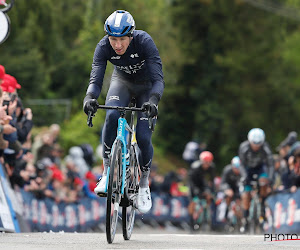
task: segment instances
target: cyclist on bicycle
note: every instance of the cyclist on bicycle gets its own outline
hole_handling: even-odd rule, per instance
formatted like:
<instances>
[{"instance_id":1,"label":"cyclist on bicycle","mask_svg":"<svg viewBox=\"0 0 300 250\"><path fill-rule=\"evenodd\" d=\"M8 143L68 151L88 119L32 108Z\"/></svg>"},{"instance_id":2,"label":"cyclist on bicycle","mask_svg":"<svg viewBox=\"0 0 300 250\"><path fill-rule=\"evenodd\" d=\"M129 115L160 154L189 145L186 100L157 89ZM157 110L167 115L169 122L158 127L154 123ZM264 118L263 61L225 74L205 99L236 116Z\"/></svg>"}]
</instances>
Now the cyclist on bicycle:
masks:
<instances>
[{"instance_id":1,"label":"cyclist on bicycle","mask_svg":"<svg viewBox=\"0 0 300 250\"><path fill-rule=\"evenodd\" d=\"M189 206L189 213L191 216L194 212L196 204L195 200L201 199L205 199L208 205L211 205L213 197L214 191L215 193L214 180L216 173L215 166L213 162L213 158L214 158L212 153L208 151L203 151L199 156L199 160L194 162L191 166L189 173L190 198L191 200Z\"/></svg>"},{"instance_id":2,"label":"cyclist on bicycle","mask_svg":"<svg viewBox=\"0 0 300 250\"><path fill-rule=\"evenodd\" d=\"M225 218L227 219L228 214L228 210L232 201L240 201L240 192L241 180L244 179L246 174L244 170L241 166L240 157L236 156L232 158L231 163L226 166L225 167L222 173L221 185L220 190L222 195L221 196L222 200L224 197L227 206L226 207Z\"/></svg>"},{"instance_id":3,"label":"cyclist on bicycle","mask_svg":"<svg viewBox=\"0 0 300 250\"><path fill-rule=\"evenodd\" d=\"M151 140L152 132L149 128L148 117L156 117L158 113L158 103L162 96L164 88L162 65L158 50L150 35L141 30L135 30L135 22L132 16L129 12L121 10L116 10L105 20L104 29L107 35L103 37L97 45L95 50L89 84L83 103L83 108L85 113L91 112L96 113L97 99L101 92L107 61L110 61L114 66L114 70L112 75L109 89L106 98L105 104L111 106L128 106L132 96L136 98L137 106L147 109L147 114L139 113L136 129L136 138L141 151L142 158L140 164L142 174L140 179L137 206L140 212L145 213L151 209L152 205L151 197L148 180L153 156L153 148ZM98 194L106 193L107 171L109 164L109 157L112 145L116 135L117 123L119 116L119 111L115 110L107 110L102 134L103 148L103 162L104 168L103 175L94 191Z\"/></svg>"},{"instance_id":4,"label":"cyclist on bicycle","mask_svg":"<svg viewBox=\"0 0 300 250\"><path fill-rule=\"evenodd\" d=\"M190 192L192 197L199 196L211 196L214 191L215 191L214 186L214 179L216 175L215 164L214 166L213 159L213 155L211 152L207 151L203 151L199 156L199 160L194 162L191 166L189 173L189 178Z\"/></svg>"},{"instance_id":5,"label":"cyclist on bicycle","mask_svg":"<svg viewBox=\"0 0 300 250\"><path fill-rule=\"evenodd\" d=\"M259 128L254 128L249 131L248 136L248 140L240 144L239 151L239 155L242 165L245 169L246 173L246 177L243 183L244 185L244 189L242 195L242 203L244 218L245 218L248 218L251 198L250 192L252 189L251 182L255 181L255 175L258 179L259 192L261 204L261 214L264 219L264 202L268 194L268 188L273 178L274 166L273 161L273 157L272 152L267 142L265 142L265 134L263 130ZM248 224L247 219L243 221L242 231L247 230Z\"/></svg>"},{"instance_id":6,"label":"cyclist on bicycle","mask_svg":"<svg viewBox=\"0 0 300 250\"><path fill-rule=\"evenodd\" d=\"M240 182L243 177L242 176L246 177L245 176L246 173L245 173L243 168L241 168L240 159L238 156L234 156L236 157L233 157L230 164L226 166L225 167L222 173L221 187L220 188L225 194L227 196L231 198L235 197L236 198L240 197L239 192Z\"/></svg>"}]
</instances>

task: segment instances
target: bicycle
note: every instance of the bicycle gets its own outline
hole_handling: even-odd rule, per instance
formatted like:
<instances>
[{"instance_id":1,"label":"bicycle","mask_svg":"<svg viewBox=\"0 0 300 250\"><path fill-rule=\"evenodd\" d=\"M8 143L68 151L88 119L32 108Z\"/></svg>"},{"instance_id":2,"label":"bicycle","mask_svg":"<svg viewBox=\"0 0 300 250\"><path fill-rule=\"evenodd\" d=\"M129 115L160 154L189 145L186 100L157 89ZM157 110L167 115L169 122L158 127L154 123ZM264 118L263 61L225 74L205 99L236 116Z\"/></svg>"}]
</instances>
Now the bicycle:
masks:
<instances>
[{"instance_id":1,"label":"bicycle","mask_svg":"<svg viewBox=\"0 0 300 250\"><path fill-rule=\"evenodd\" d=\"M206 198L200 198L197 196L193 198L191 203L190 204L189 208L191 223L191 232L197 231L201 231L208 232L212 230L212 205L207 202Z\"/></svg>"},{"instance_id":2,"label":"bicycle","mask_svg":"<svg viewBox=\"0 0 300 250\"><path fill-rule=\"evenodd\" d=\"M135 211L137 208L137 198L139 186L140 171L139 166L139 150L135 135L135 112L144 112L148 111L141 108L136 108L135 99L132 99L128 107L97 105L96 109L114 109L120 111L120 116L118 120L117 136L113 144L110 156L110 166L107 174L108 178L107 185L106 222L106 233L107 241L109 244L113 242L115 236L119 214L119 207L122 207L122 227L124 240L129 240L132 234L135 217ZM87 123L89 127L93 127L92 120L94 114L89 111ZM131 113L130 124L128 124L125 117L127 111ZM149 118L149 128L154 130L153 118ZM128 131L128 136L126 136L125 131Z\"/></svg>"},{"instance_id":3,"label":"bicycle","mask_svg":"<svg viewBox=\"0 0 300 250\"><path fill-rule=\"evenodd\" d=\"M262 206L260 196L259 188L263 186L267 185L267 183L261 183L257 174L253 174L252 176L253 180L250 183L252 187L251 196L251 198L249 210L249 215L247 219L249 223L249 233L252 234L260 233L262 230L263 225L264 221L261 210ZM241 232L243 233L247 231L247 230L243 225Z\"/></svg>"}]
</instances>

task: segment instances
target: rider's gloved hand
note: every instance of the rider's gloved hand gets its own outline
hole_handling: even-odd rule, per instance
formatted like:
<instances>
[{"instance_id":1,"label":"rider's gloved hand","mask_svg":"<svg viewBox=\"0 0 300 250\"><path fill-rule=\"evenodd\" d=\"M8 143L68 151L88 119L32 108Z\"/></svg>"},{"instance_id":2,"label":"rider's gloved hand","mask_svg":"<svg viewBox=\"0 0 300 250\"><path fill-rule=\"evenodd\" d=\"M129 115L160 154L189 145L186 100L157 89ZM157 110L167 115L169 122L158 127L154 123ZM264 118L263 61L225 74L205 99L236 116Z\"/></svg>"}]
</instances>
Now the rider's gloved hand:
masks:
<instances>
[{"instance_id":1,"label":"rider's gloved hand","mask_svg":"<svg viewBox=\"0 0 300 250\"><path fill-rule=\"evenodd\" d=\"M87 95L84 100L83 109L86 114L88 114L88 112L92 112L93 114L96 113L97 109L97 107L98 103L96 99L92 98L90 98L92 97Z\"/></svg>"},{"instance_id":2,"label":"rider's gloved hand","mask_svg":"<svg viewBox=\"0 0 300 250\"><path fill-rule=\"evenodd\" d=\"M157 117L158 111L158 99L154 96L153 96L148 100L150 101L146 102L142 105L142 109L143 109L147 112L147 116L151 118L155 117L156 115Z\"/></svg>"},{"instance_id":3,"label":"rider's gloved hand","mask_svg":"<svg viewBox=\"0 0 300 250\"><path fill-rule=\"evenodd\" d=\"M151 118L153 118L153 117L157 116L158 113L158 109L157 105L154 104L149 102L145 102L142 106L142 110L143 109L147 112L147 116Z\"/></svg>"}]
</instances>

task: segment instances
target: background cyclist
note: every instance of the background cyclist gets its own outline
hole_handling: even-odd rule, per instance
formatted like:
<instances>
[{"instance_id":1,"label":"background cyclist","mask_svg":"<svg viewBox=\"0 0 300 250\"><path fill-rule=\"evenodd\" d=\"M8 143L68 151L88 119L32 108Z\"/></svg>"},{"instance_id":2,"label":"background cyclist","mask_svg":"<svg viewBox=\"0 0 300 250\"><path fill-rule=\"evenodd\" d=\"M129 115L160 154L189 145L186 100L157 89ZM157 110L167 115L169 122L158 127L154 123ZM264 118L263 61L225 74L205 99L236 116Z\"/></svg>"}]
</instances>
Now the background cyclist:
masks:
<instances>
[{"instance_id":1,"label":"background cyclist","mask_svg":"<svg viewBox=\"0 0 300 250\"><path fill-rule=\"evenodd\" d=\"M215 189L214 184L214 180L216 173L215 166L213 162L213 158L214 158L212 153L208 151L203 151L199 156L199 160L194 162L191 166L188 174L189 178L190 194L189 214L193 215L196 203L196 200L202 199L206 199L208 206L212 203L213 196Z\"/></svg>"},{"instance_id":2,"label":"background cyclist","mask_svg":"<svg viewBox=\"0 0 300 250\"><path fill-rule=\"evenodd\" d=\"M225 199L226 205L225 218L227 221L228 217L228 210L232 201L237 201L239 204L240 198L240 192L241 180L245 178L246 174L244 170L245 169L241 167L240 157L236 156L232 158L231 163L226 166L225 167L222 173L221 185L220 190L222 192Z\"/></svg>"},{"instance_id":3,"label":"background cyclist","mask_svg":"<svg viewBox=\"0 0 300 250\"><path fill-rule=\"evenodd\" d=\"M83 104L83 108L86 114L90 111L96 112L95 106L101 91L106 67L108 61L114 65L114 70L112 75L109 89L106 98L106 105L115 106L127 106L133 96L136 98L137 106L147 108L148 114L139 113L136 130L137 141L140 148L142 157L141 162L141 177L137 204L140 212L145 213L151 209L152 203L148 180L153 156L153 149L151 140L152 132L149 128L148 117L155 117L158 112L157 105L162 96L164 88L164 84L161 59L157 48L149 34L141 30L135 30L135 21L129 12L121 10L117 10L110 15L105 22L104 29L107 35L103 37L97 45L94 54L89 84ZM115 110L108 110L107 112L102 134L103 148L103 160L104 170L103 175L94 191L98 194L106 193L107 170L109 166L109 156L113 142L116 136L117 122L119 116L119 112Z\"/></svg>"},{"instance_id":4,"label":"background cyclist","mask_svg":"<svg viewBox=\"0 0 300 250\"><path fill-rule=\"evenodd\" d=\"M244 218L242 230L243 231L248 229L248 223L247 219L249 215L249 210L251 198L250 192L252 189L251 183L254 179L254 176L257 175L259 184L259 192L261 204L261 214L264 219L264 202L268 194L268 188L273 178L274 167L273 164L273 157L272 152L267 142L265 142L265 134L263 130L259 128L254 128L249 131L248 136L248 140L240 144L239 151L239 155L242 165L246 171L246 178L244 182L244 189L242 195L242 203Z\"/></svg>"}]
</instances>

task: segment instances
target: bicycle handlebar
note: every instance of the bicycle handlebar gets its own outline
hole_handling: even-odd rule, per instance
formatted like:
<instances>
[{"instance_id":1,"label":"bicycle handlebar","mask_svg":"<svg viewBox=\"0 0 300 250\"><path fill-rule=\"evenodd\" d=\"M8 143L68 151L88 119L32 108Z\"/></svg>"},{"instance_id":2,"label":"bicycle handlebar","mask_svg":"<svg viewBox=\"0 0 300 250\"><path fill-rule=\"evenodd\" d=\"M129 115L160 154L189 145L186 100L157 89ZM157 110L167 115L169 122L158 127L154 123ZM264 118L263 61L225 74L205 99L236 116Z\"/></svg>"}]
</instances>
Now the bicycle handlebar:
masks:
<instances>
[{"instance_id":1,"label":"bicycle handlebar","mask_svg":"<svg viewBox=\"0 0 300 250\"><path fill-rule=\"evenodd\" d=\"M98 104L96 107L98 109L112 109L125 112L128 111L134 111L143 112L147 112L147 110L143 108L131 107L126 107L114 106L110 106L102 105ZM89 127L93 127L93 125L92 120L95 115L96 114L91 111L88 112L87 124ZM155 126L155 120L152 118L154 117L148 117L149 125L149 127L153 133Z\"/></svg>"},{"instance_id":2,"label":"bicycle handlebar","mask_svg":"<svg viewBox=\"0 0 300 250\"><path fill-rule=\"evenodd\" d=\"M113 106L99 105L98 103L97 108L98 109L113 109L121 111L136 111L145 112L148 111L142 108L132 107L127 107Z\"/></svg>"}]
</instances>

